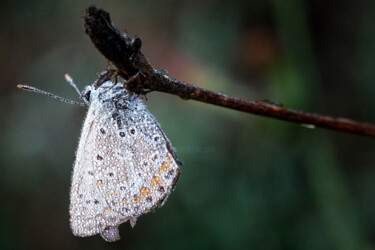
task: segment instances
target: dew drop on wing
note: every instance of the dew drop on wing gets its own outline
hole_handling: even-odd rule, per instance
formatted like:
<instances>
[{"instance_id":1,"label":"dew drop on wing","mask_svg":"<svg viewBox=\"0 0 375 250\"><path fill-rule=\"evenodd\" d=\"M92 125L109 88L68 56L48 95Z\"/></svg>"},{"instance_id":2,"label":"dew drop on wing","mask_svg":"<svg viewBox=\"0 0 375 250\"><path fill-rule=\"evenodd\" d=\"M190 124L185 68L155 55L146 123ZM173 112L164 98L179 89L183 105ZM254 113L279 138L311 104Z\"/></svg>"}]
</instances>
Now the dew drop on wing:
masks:
<instances>
[{"instance_id":1,"label":"dew drop on wing","mask_svg":"<svg viewBox=\"0 0 375 250\"><path fill-rule=\"evenodd\" d=\"M108 227L101 232L100 234L104 240L106 240L108 242L112 242L120 240L120 238L119 231L117 226L112 226L114 227Z\"/></svg>"}]
</instances>

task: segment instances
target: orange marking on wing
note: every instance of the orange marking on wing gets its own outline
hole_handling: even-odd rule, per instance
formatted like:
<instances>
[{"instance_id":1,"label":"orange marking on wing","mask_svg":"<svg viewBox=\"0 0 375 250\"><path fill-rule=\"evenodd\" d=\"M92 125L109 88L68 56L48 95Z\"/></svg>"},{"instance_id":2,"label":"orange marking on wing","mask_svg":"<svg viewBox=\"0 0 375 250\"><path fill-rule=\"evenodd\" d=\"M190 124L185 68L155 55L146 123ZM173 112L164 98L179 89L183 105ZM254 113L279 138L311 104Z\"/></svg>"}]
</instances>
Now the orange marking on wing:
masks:
<instances>
[{"instance_id":1,"label":"orange marking on wing","mask_svg":"<svg viewBox=\"0 0 375 250\"><path fill-rule=\"evenodd\" d=\"M140 193L141 197L145 197L149 195L151 193L150 189L146 188L147 187L142 187L140 191Z\"/></svg>"},{"instance_id":2,"label":"orange marking on wing","mask_svg":"<svg viewBox=\"0 0 375 250\"><path fill-rule=\"evenodd\" d=\"M151 183L153 187L154 187L158 186L162 184L162 181L160 177L158 176L156 176L152 178Z\"/></svg>"}]
</instances>

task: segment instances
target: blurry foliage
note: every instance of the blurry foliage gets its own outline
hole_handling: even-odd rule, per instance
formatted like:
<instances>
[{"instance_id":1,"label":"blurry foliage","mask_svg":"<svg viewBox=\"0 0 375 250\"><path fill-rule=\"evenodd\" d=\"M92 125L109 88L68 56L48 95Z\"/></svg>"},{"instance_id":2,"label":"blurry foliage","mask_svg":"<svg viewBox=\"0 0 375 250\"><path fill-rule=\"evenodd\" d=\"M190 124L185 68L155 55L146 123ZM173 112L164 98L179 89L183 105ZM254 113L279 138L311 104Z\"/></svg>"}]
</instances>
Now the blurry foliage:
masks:
<instances>
[{"instance_id":1,"label":"blurry foliage","mask_svg":"<svg viewBox=\"0 0 375 250\"><path fill-rule=\"evenodd\" d=\"M106 243L98 236L82 239L73 236L70 230L68 213L70 176L76 146L85 110L44 97L17 91L16 84L27 83L73 99L79 98L64 81L63 74L68 72L82 88L96 79L95 73L105 69L107 62L95 49L83 31L81 16L83 11L92 1L23 1L3 2L0 40L2 87L1 95L0 182L0 245L5 249L105 249L177 249L371 249L375 247L375 144L373 139L322 130L308 130L297 125L250 115L181 99L161 93L149 93L146 103L162 125L184 163L180 180L165 206L154 213L142 216L133 230L127 223L120 227L122 241L111 244ZM276 100L293 109L349 117L374 123L375 70L375 5L373 1L260 1L94 1L96 5L109 11L117 27L143 38L143 51L154 66L167 69L171 76L207 88L250 100L269 99Z\"/></svg>"}]
</instances>

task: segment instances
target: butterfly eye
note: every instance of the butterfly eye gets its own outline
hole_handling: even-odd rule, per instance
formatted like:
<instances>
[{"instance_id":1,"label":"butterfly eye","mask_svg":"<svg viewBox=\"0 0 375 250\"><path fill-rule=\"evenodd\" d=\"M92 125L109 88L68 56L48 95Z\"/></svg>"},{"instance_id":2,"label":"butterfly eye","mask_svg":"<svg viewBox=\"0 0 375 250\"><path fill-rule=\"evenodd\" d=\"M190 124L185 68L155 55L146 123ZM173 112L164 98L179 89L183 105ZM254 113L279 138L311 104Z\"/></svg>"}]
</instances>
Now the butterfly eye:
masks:
<instances>
[{"instance_id":1,"label":"butterfly eye","mask_svg":"<svg viewBox=\"0 0 375 250\"><path fill-rule=\"evenodd\" d=\"M83 96L83 100L84 99L89 102L90 100L91 91L87 91Z\"/></svg>"}]
</instances>

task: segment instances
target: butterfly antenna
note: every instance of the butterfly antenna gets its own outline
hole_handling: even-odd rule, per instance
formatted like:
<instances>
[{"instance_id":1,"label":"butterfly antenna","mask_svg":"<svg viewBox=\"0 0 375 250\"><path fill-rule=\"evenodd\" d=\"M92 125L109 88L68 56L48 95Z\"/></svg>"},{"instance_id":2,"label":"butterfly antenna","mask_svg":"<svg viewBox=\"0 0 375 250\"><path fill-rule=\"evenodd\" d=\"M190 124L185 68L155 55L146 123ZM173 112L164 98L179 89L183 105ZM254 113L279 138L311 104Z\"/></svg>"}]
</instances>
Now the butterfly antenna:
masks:
<instances>
[{"instance_id":1,"label":"butterfly antenna","mask_svg":"<svg viewBox=\"0 0 375 250\"><path fill-rule=\"evenodd\" d=\"M28 91L33 92L40 94L46 95L53 98L65 103L78 105L83 106L87 106L87 104L83 102L78 102L70 100L69 99L58 96L49 92L44 91L31 86L25 85L17 85L17 88Z\"/></svg>"},{"instance_id":2,"label":"butterfly antenna","mask_svg":"<svg viewBox=\"0 0 375 250\"><path fill-rule=\"evenodd\" d=\"M66 80L76 91L81 98L82 93L81 95L81 93L76 85L73 80L71 76L67 74L64 75Z\"/></svg>"}]
</instances>

